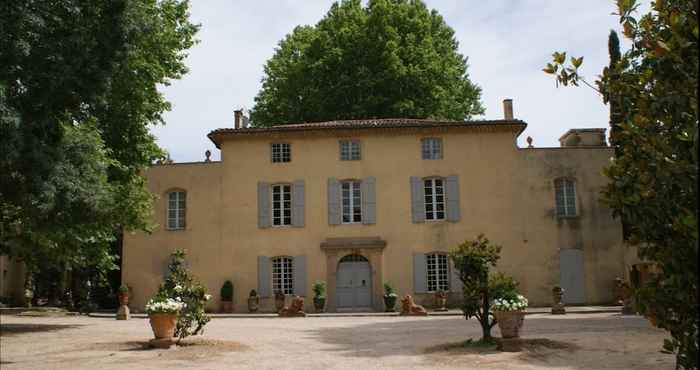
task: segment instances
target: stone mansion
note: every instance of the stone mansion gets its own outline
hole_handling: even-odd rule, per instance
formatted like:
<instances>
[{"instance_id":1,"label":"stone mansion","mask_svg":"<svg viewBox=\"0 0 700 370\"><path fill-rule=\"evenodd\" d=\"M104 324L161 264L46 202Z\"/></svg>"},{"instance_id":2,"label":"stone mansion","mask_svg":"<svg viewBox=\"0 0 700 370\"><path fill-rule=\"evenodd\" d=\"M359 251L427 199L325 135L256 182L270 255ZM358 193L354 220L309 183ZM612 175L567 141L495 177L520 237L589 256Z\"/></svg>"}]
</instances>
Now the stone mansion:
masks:
<instances>
[{"instance_id":1,"label":"stone mansion","mask_svg":"<svg viewBox=\"0 0 700 370\"><path fill-rule=\"evenodd\" d=\"M234 127L214 130L208 136L221 152L221 161L158 164L145 173L150 191L156 195L154 222L159 225L153 233L124 233L122 281L132 287L132 309L140 310L162 281L171 251L185 248L191 270L214 296L209 309L219 309L219 290L225 280L233 281L235 312L246 312L246 298L252 288L261 295L261 311L273 311L275 291L306 297L307 310L311 308L312 284L319 279L327 282L327 311L383 310L383 283L390 282L400 295L409 294L430 308L434 290L448 290L451 303L459 299L460 284L446 255L451 248L481 233L503 247L497 270L513 276L532 305L550 305L553 285L563 286L567 304L599 304L612 302L614 278L623 277L634 253L622 247L622 226L599 201L599 192L607 182L601 171L613 154L606 144L604 129L571 129L560 138L560 148L517 148L516 140L527 124L512 117L512 102L505 100L505 119L462 122L413 119L370 119L281 125L267 128L241 127L241 112L237 111Z\"/></svg>"}]
</instances>

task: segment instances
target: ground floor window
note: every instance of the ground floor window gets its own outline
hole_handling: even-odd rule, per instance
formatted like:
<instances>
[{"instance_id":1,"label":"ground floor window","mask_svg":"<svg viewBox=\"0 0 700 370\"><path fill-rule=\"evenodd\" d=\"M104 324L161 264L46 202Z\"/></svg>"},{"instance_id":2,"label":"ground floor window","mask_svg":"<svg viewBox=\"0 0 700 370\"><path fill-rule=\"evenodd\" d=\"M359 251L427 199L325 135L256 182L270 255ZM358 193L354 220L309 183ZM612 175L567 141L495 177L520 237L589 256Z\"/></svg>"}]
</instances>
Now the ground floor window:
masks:
<instances>
[{"instance_id":1,"label":"ground floor window","mask_svg":"<svg viewBox=\"0 0 700 370\"><path fill-rule=\"evenodd\" d=\"M292 258L288 257L277 257L272 259L272 272L273 292L279 291L287 295L293 294L293 270Z\"/></svg>"},{"instance_id":2,"label":"ground floor window","mask_svg":"<svg viewBox=\"0 0 700 370\"><path fill-rule=\"evenodd\" d=\"M426 255L427 267L427 287L429 292L442 291L449 291L448 266L448 257L444 254L435 253Z\"/></svg>"}]
</instances>

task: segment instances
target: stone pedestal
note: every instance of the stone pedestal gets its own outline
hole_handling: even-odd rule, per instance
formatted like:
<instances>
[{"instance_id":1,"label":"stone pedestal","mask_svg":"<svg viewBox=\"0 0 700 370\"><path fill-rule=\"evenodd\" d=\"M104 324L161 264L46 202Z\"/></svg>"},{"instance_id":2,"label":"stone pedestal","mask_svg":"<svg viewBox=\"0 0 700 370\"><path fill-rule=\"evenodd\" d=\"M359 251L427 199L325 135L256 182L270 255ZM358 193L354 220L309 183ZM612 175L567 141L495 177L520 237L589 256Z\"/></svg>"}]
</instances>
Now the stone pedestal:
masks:
<instances>
[{"instance_id":1,"label":"stone pedestal","mask_svg":"<svg viewBox=\"0 0 700 370\"><path fill-rule=\"evenodd\" d=\"M127 305L121 305L120 306L117 312L116 317L117 320L128 320L130 317L130 311Z\"/></svg>"},{"instance_id":2,"label":"stone pedestal","mask_svg":"<svg viewBox=\"0 0 700 370\"><path fill-rule=\"evenodd\" d=\"M563 302L563 297L564 289L556 285L552 290L553 304L551 310L551 314L566 314L565 306Z\"/></svg>"},{"instance_id":3,"label":"stone pedestal","mask_svg":"<svg viewBox=\"0 0 700 370\"><path fill-rule=\"evenodd\" d=\"M558 315L564 314L566 313L565 306L562 304L556 304L552 306L551 310L551 314Z\"/></svg>"},{"instance_id":4,"label":"stone pedestal","mask_svg":"<svg viewBox=\"0 0 700 370\"><path fill-rule=\"evenodd\" d=\"M497 349L504 352L522 352L522 340L519 338L512 338L504 339L502 338L498 344Z\"/></svg>"},{"instance_id":5,"label":"stone pedestal","mask_svg":"<svg viewBox=\"0 0 700 370\"><path fill-rule=\"evenodd\" d=\"M174 341L169 338L165 338L167 339L153 339L149 340L149 346L153 348L164 349L169 349L174 345Z\"/></svg>"}]
</instances>

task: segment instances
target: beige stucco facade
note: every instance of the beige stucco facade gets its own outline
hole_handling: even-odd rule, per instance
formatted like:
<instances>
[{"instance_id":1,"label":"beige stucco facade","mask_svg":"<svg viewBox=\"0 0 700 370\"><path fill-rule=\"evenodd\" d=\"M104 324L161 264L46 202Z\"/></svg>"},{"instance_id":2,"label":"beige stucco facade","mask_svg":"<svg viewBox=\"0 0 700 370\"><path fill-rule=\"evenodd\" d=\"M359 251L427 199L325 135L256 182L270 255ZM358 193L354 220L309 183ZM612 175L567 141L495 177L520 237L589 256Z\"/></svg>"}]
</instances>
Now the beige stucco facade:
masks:
<instances>
[{"instance_id":1,"label":"beige stucco facade","mask_svg":"<svg viewBox=\"0 0 700 370\"><path fill-rule=\"evenodd\" d=\"M312 282L323 279L328 285L328 311L336 310L335 283L338 264L343 256L354 253L366 256L371 268L372 309L382 310L382 283L391 281L399 295L413 294L419 303L431 304L432 294L414 292L414 254L445 251L482 233L503 247L497 270L514 276L532 305L550 305L552 287L560 283L560 250L576 249L582 252L585 304L611 303L614 278L624 276L629 253L623 248L620 222L611 217L611 211L599 202L601 189L607 182L601 171L614 153L602 143L591 145L587 139L574 141L588 145L556 148L517 148L516 139L526 125L518 120L444 125L415 123L387 125L383 124L311 125L268 130L247 128L218 131L209 135L221 149L221 161L155 165L145 173L150 191L159 197L154 206L154 222L159 225L153 233L124 233L122 281L132 287L131 307L138 312L154 292L165 274L169 253L178 248L186 248L191 269L214 297L208 309L219 309L219 289L227 278L233 282L235 312L246 312L248 291L259 288L258 256L305 256L305 292L307 308L311 308ZM327 179L361 179L369 177L376 179L376 220L374 224L329 225ZM458 176L459 221L412 222L410 178ZM259 227L258 183L289 183L304 180L304 227ZM577 216L565 218L556 215L554 179L567 178L575 181ZM166 231L167 193L175 188L186 191L186 224L184 230ZM361 144L361 161L339 160L339 139L357 139ZM442 140L442 160L421 159L421 138L434 137ZM271 142L291 143L291 163L272 163L269 155ZM261 311L273 311L273 297L261 298Z\"/></svg>"}]
</instances>

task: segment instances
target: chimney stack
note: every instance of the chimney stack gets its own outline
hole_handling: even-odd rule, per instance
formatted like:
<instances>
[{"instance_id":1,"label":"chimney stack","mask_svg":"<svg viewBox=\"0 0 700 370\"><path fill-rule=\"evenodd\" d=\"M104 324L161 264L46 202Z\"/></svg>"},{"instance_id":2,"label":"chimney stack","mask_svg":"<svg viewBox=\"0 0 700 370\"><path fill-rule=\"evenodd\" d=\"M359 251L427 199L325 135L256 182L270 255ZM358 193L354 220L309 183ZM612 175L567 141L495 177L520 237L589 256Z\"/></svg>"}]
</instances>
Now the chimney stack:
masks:
<instances>
[{"instance_id":1,"label":"chimney stack","mask_svg":"<svg viewBox=\"0 0 700 370\"><path fill-rule=\"evenodd\" d=\"M513 106L512 99L505 99L503 100L504 118L506 120L512 120L514 119L513 114Z\"/></svg>"},{"instance_id":2,"label":"chimney stack","mask_svg":"<svg viewBox=\"0 0 700 370\"><path fill-rule=\"evenodd\" d=\"M242 110L240 109L234 111L234 129L238 129L241 128L242 112Z\"/></svg>"}]
</instances>

